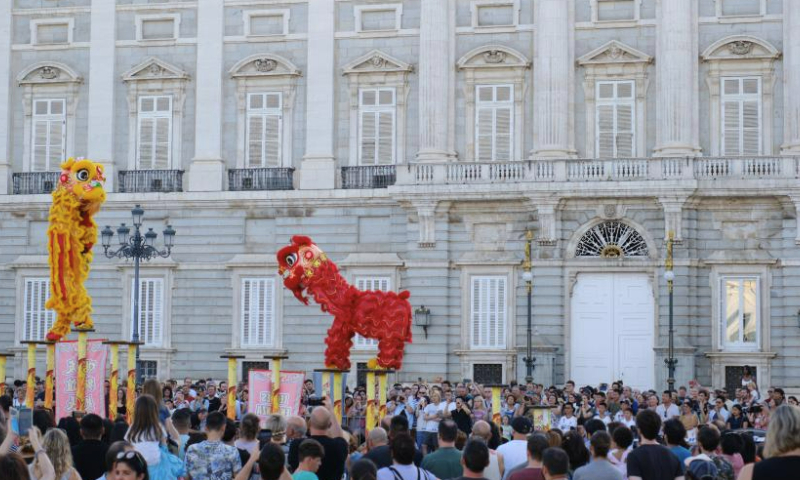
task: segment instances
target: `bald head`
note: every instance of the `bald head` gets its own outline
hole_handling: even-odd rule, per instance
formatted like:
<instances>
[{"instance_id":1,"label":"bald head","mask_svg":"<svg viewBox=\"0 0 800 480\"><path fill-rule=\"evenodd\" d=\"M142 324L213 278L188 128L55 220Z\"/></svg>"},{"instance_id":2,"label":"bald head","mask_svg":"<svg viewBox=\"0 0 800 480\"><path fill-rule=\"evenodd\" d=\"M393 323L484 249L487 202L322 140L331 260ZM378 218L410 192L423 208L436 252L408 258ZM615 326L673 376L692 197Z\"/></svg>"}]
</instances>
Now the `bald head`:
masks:
<instances>
[{"instance_id":1,"label":"bald head","mask_svg":"<svg viewBox=\"0 0 800 480\"><path fill-rule=\"evenodd\" d=\"M296 416L292 416L287 418L286 423L286 435L288 439L302 438L306 436L307 426L306 421L302 417Z\"/></svg>"},{"instance_id":2,"label":"bald head","mask_svg":"<svg viewBox=\"0 0 800 480\"><path fill-rule=\"evenodd\" d=\"M480 438L487 442L491 439L492 435L491 428L487 421L479 420L473 425L472 430L472 436L475 437Z\"/></svg>"},{"instance_id":3,"label":"bald head","mask_svg":"<svg viewBox=\"0 0 800 480\"><path fill-rule=\"evenodd\" d=\"M326 435L331 426L332 421L330 412L325 408L315 408L312 412L309 421L309 425L312 435Z\"/></svg>"},{"instance_id":4,"label":"bald head","mask_svg":"<svg viewBox=\"0 0 800 480\"><path fill-rule=\"evenodd\" d=\"M373 429L369 432L367 440L368 440L369 448L373 448L384 445L388 444L388 438L386 430L380 427L378 427Z\"/></svg>"}]
</instances>

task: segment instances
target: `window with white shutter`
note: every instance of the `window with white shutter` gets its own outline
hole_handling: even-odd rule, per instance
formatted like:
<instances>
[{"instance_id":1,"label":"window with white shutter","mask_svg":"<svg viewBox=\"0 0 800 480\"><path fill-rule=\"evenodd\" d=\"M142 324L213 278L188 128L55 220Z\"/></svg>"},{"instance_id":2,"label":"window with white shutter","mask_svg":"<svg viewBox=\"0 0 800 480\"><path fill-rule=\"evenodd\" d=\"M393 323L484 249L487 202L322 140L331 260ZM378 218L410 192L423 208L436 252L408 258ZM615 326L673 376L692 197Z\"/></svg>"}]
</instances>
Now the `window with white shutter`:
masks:
<instances>
[{"instance_id":1,"label":"window with white shutter","mask_svg":"<svg viewBox=\"0 0 800 480\"><path fill-rule=\"evenodd\" d=\"M24 286L23 312L24 320L23 340L30 341L41 341L45 340L46 334L53 325L55 318L55 312L45 308L45 303L49 297L50 281L46 278L26 278Z\"/></svg>"},{"instance_id":2,"label":"window with white shutter","mask_svg":"<svg viewBox=\"0 0 800 480\"><path fill-rule=\"evenodd\" d=\"M507 287L507 276L472 276L471 281L470 297L471 333L471 347L482 349L504 349L506 345L507 317L506 307Z\"/></svg>"},{"instance_id":3,"label":"window with white shutter","mask_svg":"<svg viewBox=\"0 0 800 480\"><path fill-rule=\"evenodd\" d=\"M596 86L596 142L595 149L598 158L623 158L635 156L634 141L635 86L633 81L597 81Z\"/></svg>"},{"instance_id":4,"label":"window with white shutter","mask_svg":"<svg viewBox=\"0 0 800 480\"><path fill-rule=\"evenodd\" d=\"M246 131L247 151L247 168L277 167L281 166L282 148L282 100L281 93L249 93L248 99Z\"/></svg>"},{"instance_id":5,"label":"window with white shutter","mask_svg":"<svg viewBox=\"0 0 800 480\"><path fill-rule=\"evenodd\" d=\"M42 99L33 101L32 128L31 171L38 172L57 171L61 163L65 158L66 138L66 103L64 99Z\"/></svg>"},{"instance_id":6,"label":"window with white shutter","mask_svg":"<svg viewBox=\"0 0 800 480\"><path fill-rule=\"evenodd\" d=\"M363 291L388 291L391 287L390 277L358 277L356 280L356 288ZM363 349L377 349L378 341L374 339L365 338L358 334L356 334L353 341L356 348Z\"/></svg>"},{"instance_id":7,"label":"window with white shutter","mask_svg":"<svg viewBox=\"0 0 800 480\"><path fill-rule=\"evenodd\" d=\"M722 77L721 118L722 124L721 155L732 156L761 155L762 150L761 83L761 77Z\"/></svg>"},{"instance_id":8,"label":"window with white shutter","mask_svg":"<svg viewBox=\"0 0 800 480\"><path fill-rule=\"evenodd\" d=\"M159 347L163 345L164 315L164 280L161 278L140 278L139 299L139 341L144 343L145 346L150 346ZM131 301L132 314L131 318L134 318L133 313L134 284L132 280ZM131 332L133 332L133 321L131 324Z\"/></svg>"},{"instance_id":9,"label":"window with white shutter","mask_svg":"<svg viewBox=\"0 0 800 480\"><path fill-rule=\"evenodd\" d=\"M171 96L142 96L138 98L137 147L136 155L137 163L137 169L144 170L162 170L169 169L171 164L172 124L173 117Z\"/></svg>"},{"instance_id":10,"label":"window with white shutter","mask_svg":"<svg viewBox=\"0 0 800 480\"><path fill-rule=\"evenodd\" d=\"M395 127L396 111L395 88L370 88L360 90L359 95L359 161L361 165L387 165L395 163L395 142L396 134Z\"/></svg>"},{"instance_id":11,"label":"window with white shutter","mask_svg":"<svg viewBox=\"0 0 800 480\"><path fill-rule=\"evenodd\" d=\"M754 349L758 347L760 326L759 311L759 277L724 277L720 279L720 311L721 315L720 322L720 347L730 349Z\"/></svg>"},{"instance_id":12,"label":"window with white shutter","mask_svg":"<svg viewBox=\"0 0 800 480\"><path fill-rule=\"evenodd\" d=\"M240 344L241 348L254 347L270 347L274 345L275 325L275 280L271 278L241 278L241 295Z\"/></svg>"},{"instance_id":13,"label":"window with white shutter","mask_svg":"<svg viewBox=\"0 0 800 480\"><path fill-rule=\"evenodd\" d=\"M514 130L513 120L514 110L514 100L513 85L476 85L475 152L476 161L512 161L512 149Z\"/></svg>"}]
</instances>

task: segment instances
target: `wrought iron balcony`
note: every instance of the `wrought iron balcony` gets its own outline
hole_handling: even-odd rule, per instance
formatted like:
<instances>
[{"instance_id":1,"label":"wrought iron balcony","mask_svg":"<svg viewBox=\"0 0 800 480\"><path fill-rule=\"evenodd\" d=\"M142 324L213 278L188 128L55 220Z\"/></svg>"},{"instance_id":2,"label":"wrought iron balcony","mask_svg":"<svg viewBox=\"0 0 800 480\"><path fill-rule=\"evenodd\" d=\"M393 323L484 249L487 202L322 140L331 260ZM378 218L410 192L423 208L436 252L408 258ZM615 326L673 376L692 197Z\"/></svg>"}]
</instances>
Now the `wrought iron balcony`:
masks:
<instances>
[{"instance_id":1,"label":"wrought iron balcony","mask_svg":"<svg viewBox=\"0 0 800 480\"><path fill-rule=\"evenodd\" d=\"M397 178L395 165L377 165L374 166L342 167L342 188L347 189L359 189L386 188L395 184Z\"/></svg>"},{"instance_id":2,"label":"wrought iron balcony","mask_svg":"<svg viewBox=\"0 0 800 480\"><path fill-rule=\"evenodd\" d=\"M612 159L566 159L487 163L468 162L407 164L400 167L397 180L397 185L475 184L498 183L553 182L647 181L684 179L705 180L728 179L784 179L797 178L800 173L800 158L776 156L772 157L680 157Z\"/></svg>"},{"instance_id":3,"label":"wrought iron balcony","mask_svg":"<svg viewBox=\"0 0 800 480\"><path fill-rule=\"evenodd\" d=\"M139 193L158 192L162 193L182 191L182 177L184 172L181 170L130 170L118 172L119 181L117 190L121 193Z\"/></svg>"},{"instance_id":4,"label":"wrought iron balcony","mask_svg":"<svg viewBox=\"0 0 800 480\"><path fill-rule=\"evenodd\" d=\"M23 173L14 173L12 177L13 189L13 194L17 195L34 194L49 194L56 188L60 172L27 172Z\"/></svg>"},{"instance_id":5,"label":"wrought iron balcony","mask_svg":"<svg viewBox=\"0 0 800 480\"><path fill-rule=\"evenodd\" d=\"M229 183L227 188L231 191L283 190L293 190L293 178L294 168L246 168L244 169L232 169L228 171L228 177Z\"/></svg>"}]
</instances>

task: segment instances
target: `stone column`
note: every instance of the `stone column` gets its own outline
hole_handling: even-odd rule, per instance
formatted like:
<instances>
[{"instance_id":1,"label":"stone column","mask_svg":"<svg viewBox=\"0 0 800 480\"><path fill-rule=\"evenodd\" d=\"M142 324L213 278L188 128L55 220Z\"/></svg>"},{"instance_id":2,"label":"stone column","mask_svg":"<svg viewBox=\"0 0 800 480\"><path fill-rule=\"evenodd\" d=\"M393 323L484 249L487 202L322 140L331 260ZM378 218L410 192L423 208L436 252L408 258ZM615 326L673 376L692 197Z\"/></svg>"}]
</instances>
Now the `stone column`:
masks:
<instances>
[{"instance_id":1,"label":"stone column","mask_svg":"<svg viewBox=\"0 0 800 480\"><path fill-rule=\"evenodd\" d=\"M659 0L657 7L656 53L657 111L657 137L653 156L694 156L700 154L698 134L698 55L698 31L697 2L693 0Z\"/></svg>"},{"instance_id":2,"label":"stone column","mask_svg":"<svg viewBox=\"0 0 800 480\"><path fill-rule=\"evenodd\" d=\"M336 164L333 151L334 145L334 106L336 81L335 76L335 0L314 0L313 8L308 8L308 24L306 94L306 148L301 167L299 185L299 189L333 189L336 185Z\"/></svg>"},{"instance_id":3,"label":"stone column","mask_svg":"<svg viewBox=\"0 0 800 480\"><path fill-rule=\"evenodd\" d=\"M116 10L115 3L104 0L93 0L91 12L89 85L88 112L88 149L85 155L90 159L103 164L106 178L105 191L114 192L116 167L114 163L114 112L115 60L115 42Z\"/></svg>"},{"instance_id":4,"label":"stone column","mask_svg":"<svg viewBox=\"0 0 800 480\"><path fill-rule=\"evenodd\" d=\"M531 154L532 158L573 158L577 155L574 146L574 117L573 113L574 99L574 2L559 0L537 0L534 5L534 21L536 25L534 40L534 77L533 81L534 101L533 136L534 148Z\"/></svg>"},{"instance_id":5,"label":"stone column","mask_svg":"<svg viewBox=\"0 0 800 480\"><path fill-rule=\"evenodd\" d=\"M783 85L784 107L784 139L782 147L782 154L789 155L800 155L800 9L798 5L786 3L783 12L783 67L784 81Z\"/></svg>"},{"instance_id":6,"label":"stone column","mask_svg":"<svg viewBox=\"0 0 800 480\"><path fill-rule=\"evenodd\" d=\"M10 127L10 115L11 109L10 88L12 80L11 63L12 9L12 1L0 2L0 73L0 121L0 195L11 194L10 138L13 131Z\"/></svg>"},{"instance_id":7,"label":"stone column","mask_svg":"<svg viewBox=\"0 0 800 480\"><path fill-rule=\"evenodd\" d=\"M190 166L188 187L188 191L222 191L225 185L225 166L222 156L221 142L223 111L222 83L223 75L223 45L224 13L223 0L204 0L198 3L198 21L196 76L195 129L195 155Z\"/></svg>"},{"instance_id":8,"label":"stone column","mask_svg":"<svg viewBox=\"0 0 800 480\"><path fill-rule=\"evenodd\" d=\"M453 84L454 61L453 56L453 27L451 2L446 0L421 0L421 14L419 61L419 150L416 156L417 160L438 162L452 160L456 157L451 140L451 108L452 104L451 91Z\"/></svg>"}]
</instances>

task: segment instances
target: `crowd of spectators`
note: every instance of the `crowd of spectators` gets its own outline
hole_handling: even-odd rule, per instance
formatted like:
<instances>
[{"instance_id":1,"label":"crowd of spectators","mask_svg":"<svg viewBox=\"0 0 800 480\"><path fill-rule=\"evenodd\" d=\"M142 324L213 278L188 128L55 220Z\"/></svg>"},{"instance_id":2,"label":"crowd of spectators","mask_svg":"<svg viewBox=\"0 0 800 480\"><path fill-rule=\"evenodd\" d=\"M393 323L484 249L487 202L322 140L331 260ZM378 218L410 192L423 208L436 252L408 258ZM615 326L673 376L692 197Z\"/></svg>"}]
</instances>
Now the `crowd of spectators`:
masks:
<instances>
[{"instance_id":1,"label":"crowd of spectators","mask_svg":"<svg viewBox=\"0 0 800 480\"><path fill-rule=\"evenodd\" d=\"M752 376L733 392L706 388L694 382L675 391L638 390L618 382L578 388L571 380L562 387L514 383L503 389L499 407L500 423L493 422L492 389L474 383L442 381L392 385L387 392L387 414L377 427L365 433L366 389L362 386L346 393L341 421L335 417L330 399L316 391L312 380L305 381L299 416L271 415L265 420L247 411L248 386L240 383L235 405L227 405L227 383L186 378L183 382L147 380L136 393L132 424L126 424L125 389L105 393L116 400L116 411L107 418L92 414L57 419L40 405L45 391L37 382L33 426L24 438L16 434L10 420L13 409L23 408L27 385L18 381L0 399L0 480L342 480L441 480L454 479L529 480L569 478L575 480L741 479L788 478L800 469L800 409L794 396L787 397L781 388L770 388L761 394ZM228 408L234 408L235 421L228 418Z\"/></svg>"}]
</instances>

